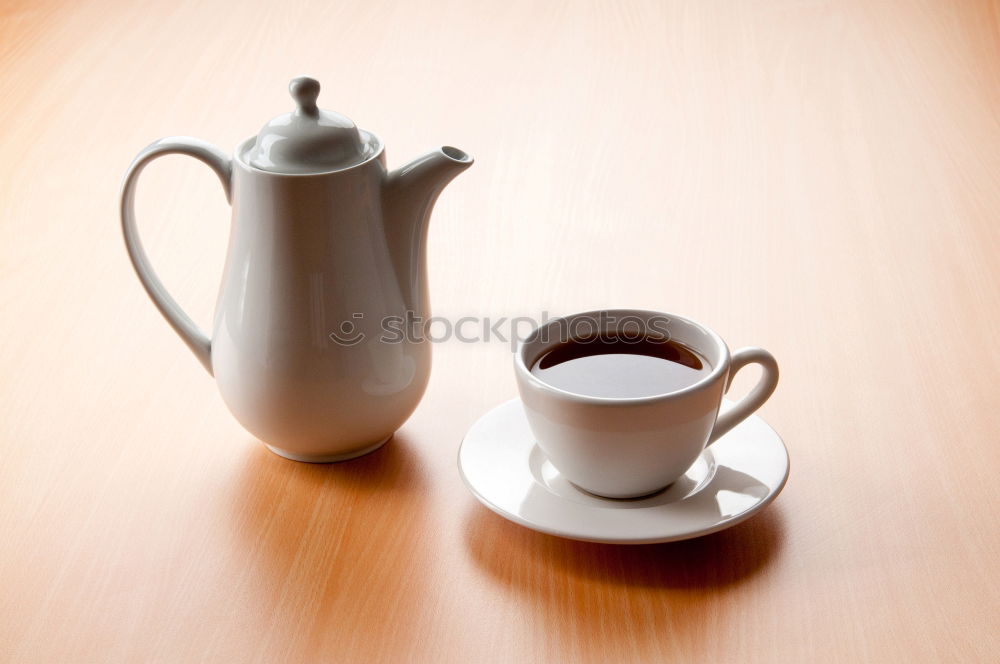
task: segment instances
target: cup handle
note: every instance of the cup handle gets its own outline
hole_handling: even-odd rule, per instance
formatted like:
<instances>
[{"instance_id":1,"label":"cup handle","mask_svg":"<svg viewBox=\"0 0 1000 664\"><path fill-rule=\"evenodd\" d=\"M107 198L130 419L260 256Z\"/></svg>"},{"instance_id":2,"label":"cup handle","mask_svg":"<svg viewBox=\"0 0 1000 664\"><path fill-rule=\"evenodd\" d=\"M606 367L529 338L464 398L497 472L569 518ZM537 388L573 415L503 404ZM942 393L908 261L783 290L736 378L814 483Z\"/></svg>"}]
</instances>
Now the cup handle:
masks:
<instances>
[{"instance_id":1,"label":"cup handle","mask_svg":"<svg viewBox=\"0 0 1000 664\"><path fill-rule=\"evenodd\" d=\"M742 399L726 412L719 415L707 444L711 445L762 406L775 390L779 377L778 365L774 357L766 350L754 346L735 351L732 356L725 390L728 391L737 372L749 364L755 363L761 365L763 372L756 386Z\"/></svg>"},{"instance_id":2,"label":"cup handle","mask_svg":"<svg viewBox=\"0 0 1000 664\"><path fill-rule=\"evenodd\" d=\"M185 154L206 163L218 176L223 186L227 200L231 204L231 177L232 165L229 156L214 146L198 139L183 137L172 137L158 140L142 150L132 162L123 180L120 197L120 212L125 244L134 268L147 293L166 320L193 352L208 372L212 374L210 339L181 308L167 291L155 273L141 244L136 226L134 206L135 191L140 173L153 159L170 154Z\"/></svg>"}]
</instances>

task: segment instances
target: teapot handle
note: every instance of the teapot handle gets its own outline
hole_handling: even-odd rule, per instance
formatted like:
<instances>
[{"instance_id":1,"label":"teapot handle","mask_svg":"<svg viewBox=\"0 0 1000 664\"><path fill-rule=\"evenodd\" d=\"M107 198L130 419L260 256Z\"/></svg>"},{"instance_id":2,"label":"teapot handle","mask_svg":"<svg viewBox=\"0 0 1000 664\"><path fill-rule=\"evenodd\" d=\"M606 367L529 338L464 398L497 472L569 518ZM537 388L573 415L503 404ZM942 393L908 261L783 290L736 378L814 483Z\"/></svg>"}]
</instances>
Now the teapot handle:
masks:
<instances>
[{"instance_id":1,"label":"teapot handle","mask_svg":"<svg viewBox=\"0 0 1000 664\"><path fill-rule=\"evenodd\" d=\"M145 166L158 157L171 154L185 154L204 162L216 173L223 185L227 200L231 204L231 180L232 164L229 156L216 147L204 141L188 137L170 137L161 139L149 145L139 153L127 170L122 184L120 196L120 213L125 243L133 266L147 293L166 320L192 351L209 373L213 373L211 358L211 340L180 307L167 291L155 273L141 244L136 226L134 206L135 191L139 176Z\"/></svg>"}]
</instances>

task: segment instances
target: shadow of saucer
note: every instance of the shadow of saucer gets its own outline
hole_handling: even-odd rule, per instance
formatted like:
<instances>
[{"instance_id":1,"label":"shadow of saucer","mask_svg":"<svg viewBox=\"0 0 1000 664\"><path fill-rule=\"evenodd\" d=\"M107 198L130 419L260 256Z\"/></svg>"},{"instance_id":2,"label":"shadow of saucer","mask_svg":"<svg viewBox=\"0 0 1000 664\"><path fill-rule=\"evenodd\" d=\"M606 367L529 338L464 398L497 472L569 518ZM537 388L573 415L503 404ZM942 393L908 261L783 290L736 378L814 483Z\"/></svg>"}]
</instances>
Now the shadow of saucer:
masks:
<instances>
[{"instance_id":1,"label":"shadow of saucer","mask_svg":"<svg viewBox=\"0 0 1000 664\"><path fill-rule=\"evenodd\" d=\"M631 546L588 543L558 538L528 530L508 521L477 504L468 515L463 533L468 556L492 583L495 589L513 603L530 637L556 661L579 661L593 656L594 638L598 638L605 661L669 661L681 643L687 653L701 653L691 661L711 660L710 653L719 636L718 630L745 617L747 602L734 600L731 596L747 595L744 586L775 560L783 542L781 511L771 506L753 518L726 531L682 542Z\"/></svg>"},{"instance_id":2,"label":"shadow of saucer","mask_svg":"<svg viewBox=\"0 0 1000 664\"><path fill-rule=\"evenodd\" d=\"M741 583L766 567L780 549L783 538L780 510L772 506L745 522L723 531L690 540L662 544L632 545L600 544L564 539L532 531L506 520L477 504L466 520L465 541L468 552L477 565L493 577L516 590L532 593L539 587L532 583L519 586L518 579L531 578L532 574L512 574L512 560L536 568L555 570L577 581L654 589L698 590L723 588Z\"/></svg>"}]
</instances>

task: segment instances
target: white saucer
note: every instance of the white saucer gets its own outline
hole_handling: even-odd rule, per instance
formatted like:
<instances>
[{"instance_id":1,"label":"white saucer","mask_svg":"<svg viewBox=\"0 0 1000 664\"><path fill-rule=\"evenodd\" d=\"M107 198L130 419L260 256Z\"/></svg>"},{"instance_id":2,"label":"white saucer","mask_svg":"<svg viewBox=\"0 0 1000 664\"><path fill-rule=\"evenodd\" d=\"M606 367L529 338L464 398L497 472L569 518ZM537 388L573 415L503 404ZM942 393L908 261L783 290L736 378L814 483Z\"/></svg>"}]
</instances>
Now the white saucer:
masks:
<instances>
[{"instance_id":1,"label":"white saucer","mask_svg":"<svg viewBox=\"0 0 1000 664\"><path fill-rule=\"evenodd\" d=\"M675 541L696 537L722 530L749 518L770 503L782 489L790 472L787 451L777 433L762 419L753 415L706 449L683 477L661 492L645 498L628 500L605 499L582 491L563 478L535 444L519 399L513 399L489 411L472 426L461 445L458 458L460 472L468 488L485 506L509 520L536 531L567 538L601 543L640 544Z\"/></svg>"}]
</instances>

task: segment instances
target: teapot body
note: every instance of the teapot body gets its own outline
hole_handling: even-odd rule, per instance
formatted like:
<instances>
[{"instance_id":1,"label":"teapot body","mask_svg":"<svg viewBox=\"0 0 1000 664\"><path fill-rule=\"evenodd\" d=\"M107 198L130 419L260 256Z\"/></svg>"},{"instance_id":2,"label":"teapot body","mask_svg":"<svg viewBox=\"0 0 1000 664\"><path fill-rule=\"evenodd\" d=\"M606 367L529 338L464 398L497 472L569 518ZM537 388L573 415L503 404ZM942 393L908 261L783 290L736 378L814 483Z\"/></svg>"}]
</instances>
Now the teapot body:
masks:
<instances>
[{"instance_id":1,"label":"teapot body","mask_svg":"<svg viewBox=\"0 0 1000 664\"><path fill-rule=\"evenodd\" d=\"M319 81L297 76L288 86L297 108L268 122L257 135L241 143L233 157L204 140L179 135L161 139L142 149L127 170L121 187L120 214L126 249L141 284L160 313L216 381L226 404L241 424L278 454L298 461L327 462L352 458L370 452L386 442L418 405L430 376L431 348L421 331L428 314L426 247L430 213L444 186L473 163L472 157L452 146L441 146L387 173L382 142L376 134L358 128L348 117L318 108ZM140 241L135 212L138 177L155 158L180 153L204 163L216 174L233 209L230 241L211 334L206 334L180 307L157 276Z\"/></svg>"},{"instance_id":2,"label":"teapot body","mask_svg":"<svg viewBox=\"0 0 1000 664\"><path fill-rule=\"evenodd\" d=\"M386 238L381 192L386 173L383 151L361 165L341 171L304 175L264 172L245 163L246 143L232 161L233 219L229 247L214 319L211 353L212 370L226 405L244 427L284 457L307 461L333 461L363 454L381 445L410 416L422 397L429 378L431 360L430 343L406 332L403 322L425 313L410 311Z\"/></svg>"}]
</instances>

